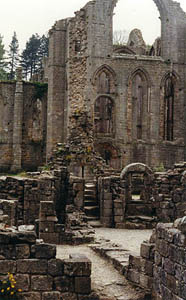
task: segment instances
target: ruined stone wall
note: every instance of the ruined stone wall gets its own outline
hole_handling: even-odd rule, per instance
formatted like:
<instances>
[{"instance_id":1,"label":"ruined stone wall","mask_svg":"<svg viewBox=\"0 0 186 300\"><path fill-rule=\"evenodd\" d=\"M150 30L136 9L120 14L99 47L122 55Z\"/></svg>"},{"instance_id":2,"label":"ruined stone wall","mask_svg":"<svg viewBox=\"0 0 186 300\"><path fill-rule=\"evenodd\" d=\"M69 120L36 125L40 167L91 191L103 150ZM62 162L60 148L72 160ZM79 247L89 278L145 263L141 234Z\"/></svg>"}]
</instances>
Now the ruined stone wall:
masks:
<instances>
[{"instance_id":1,"label":"ruined stone wall","mask_svg":"<svg viewBox=\"0 0 186 300\"><path fill-rule=\"evenodd\" d=\"M181 163L175 165L174 169L164 173L155 173L155 176L153 192L154 201L156 209L156 214L158 217L159 221L166 222L172 222L177 218L184 217L186 210L185 187L186 189L185 182L185 163Z\"/></svg>"},{"instance_id":2,"label":"ruined stone wall","mask_svg":"<svg viewBox=\"0 0 186 300\"><path fill-rule=\"evenodd\" d=\"M185 236L184 219L179 219L175 221L174 226L172 223L166 224L159 223L149 241L146 241L141 244L140 256L136 257L131 255L129 258L129 264L128 269L126 272L127 279L136 285L146 290L153 300L178 300L185 300L185 290L186 286L185 275L186 270L185 261Z\"/></svg>"},{"instance_id":3,"label":"ruined stone wall","mask_svg":"<svg viewBox=\"0 0 186 300\"><path fill-rule=\"evenodd\" d=\"M12 150L13 128L13 120L14 105L15 89L16 85L14 82L10 83L5 82L1 82L0 85L0 154L1 152L0 159L0 167L1 171L5 171L9 169L11 165L12 159Z\"/></svg>"},{"instance_id":4,"label":"ruined stone wall","mask_svg":"<svg viewBox=\"0 0 186 300\"><path fill-rule=\"evenodd\" d=\"M154 172L148 173L148 169L145 170L145 165L135 163L126 167L124 170L128 170L124 175L123 171L121 178L116 176L104 177L99 177L98 182L98 195L100 207L100 219L103 226L109 227L138 229L136 228L154 228L157 222L172 222L176 219L184 216L186 212L186 201L185 197L186 189L186 177L185 172L186 164L184 163L175 164L174 168L166 172ZM144 175L140 183L138 177L135 178L136 174L142 174L144 171ZM134 181L132 178L133 174L134 176Z\"/></svg>"},{"instance_id":5,"label":"ruined stone wall","mask_svg":"<svg viewBox=\"0 0 186 300\"><path fill-rule=\"evenodd\" d=\"M162 94L164 90L163 83L164 77L171 72L171 65L164 63L162 59L156 59L145 57L139 57L136 60L134 55L123 55L112 58L103 59L94 58L94 66L89 74L92 85L90 85L91 95L91 105L93 112L96 99L101 95L96 92L94 84L94 77L98 70L102 68L104 72L105 66L111 70L114 74L117 74L115 78L116 90L114 94L110 93L109 97L113 100L114 106L114 126L113 135L104 134L96 135L95 143L99 149L103 148L106 143L113 147L116 151L120 161L117 168L120 169L129 163L134 162L140 162L145 163L151 166L158 166L162 160L166 167L171 167L173 163L184 159L184 96L184 70L175 66L175 72L181 72L182 76L177 78L179 86L176 92L174 119L174 141L164 141L161 132L164 125L164 121L161 117L163 112L162 109L162 104L164 101ZM132 78L136 72L143 74L147 83L148 91L147 90L148 97L143 118L143 129L145 133L141 139L137 139L133 136L132 131L133 120L132 119L133 110L132 85Z\"/></svg>"},{"instance_id":6,"label":"ruined stone wall","mask_svg":"<svg viewBox=\"0 0 186 300\"><path fill-rule=\"evenodd\" d=\"M1 109L0 133L0 150L1 154L0 163L0 168L1 172L10 170L12 167L12 171L17 171L22 168L27 169L36 169L41 164L45 163L46 135L46 96L47 86L45 86L45 90L41 93L38 91L42 91L42 87L38 88L38 84L22 83L22 81L16 82L0 82L0 105ZM17 88L19 83L19 89Z\"/></svg>"},{"instance_id":7,"label":"ruined stone wall","mask_svg":"<svg viewBox=\"0 0 186 300\"><path fill-rule=\"evenodd\" d=\"M109 177L101 178L101 176L98 180L98 194L100 213L100 220L103 226L106 227L115 227L119 228L120 226L119 225L124 222L125 210L125 195L124 184L121 184L120 177Z\"/></svg>"},{"instance_id":8,"label":"ruined stone wall","mask_svg":"<svg viewBox=\"0 0 186 300\"><path fill-rule=\"evenodd\" d=\"M185 293L186 285L185 274L186 270L185 263L185 235L181 231L176 228L174 228L169 224L158 224L156 231L155 248L155 252L153 276L153 293L154 299L162 299L166 300L173 299L185 299Z\"/></svg>"},{"instance_id":9,"label":"ruined stone wall","mask_svg":"<svg viewBox=\"0 0 186 300\"><path fill-rule=\"evenodd\" d=\"M23 87L23 104L24 102L23 111L23 126L22 130L23 134L22 157L22 168L29 170L36 170L39 165L45 164L46 158L46 138L47 116L47 85L41 84L42 85L36 84L26 83Z\"/></svg>"},{"instance_id":10,"label":"ruined stone wall","mask_svg":"<svg viewBox=\"0 0 186 300\"><path fill-rule=\"evenodd\" d=\"M61 298L66 299L81 300L91 298L91 262L84 256L78 256L74 257L73 255L68 259L62 260L56 258L56 246L42 243L42 244L37 243L35 232L0 232L0 279L6 279L7 273L13 274L16 282L16 288L19 288L23 291L18 293L18 299L26 299L28 298L32 300L49 300L53 299L60 300Z\"/></svg>"}]
</instances>

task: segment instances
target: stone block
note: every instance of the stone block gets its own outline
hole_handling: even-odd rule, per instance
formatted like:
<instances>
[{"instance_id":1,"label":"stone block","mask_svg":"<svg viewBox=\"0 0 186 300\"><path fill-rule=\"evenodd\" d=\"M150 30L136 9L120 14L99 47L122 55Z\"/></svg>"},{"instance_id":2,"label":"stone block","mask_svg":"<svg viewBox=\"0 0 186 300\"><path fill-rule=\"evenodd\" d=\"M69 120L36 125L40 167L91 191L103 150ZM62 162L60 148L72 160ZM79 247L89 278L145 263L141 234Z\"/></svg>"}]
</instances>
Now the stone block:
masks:
<instances>
[{"instance_id":1,"label":"stone block","mask_svg":"<svg viewBox=\"0 0 186 300\"><path fill-rule=\"evenodd\" d=\"M26 244L20 244L16 245L16 258L19 259L25 259L30 257L30 246Z\"/></svg>"},{"instance_id":2,"label":"stone block","mask_svg":"<svg viewBox=\"0 0 186 300\"><path fill-rule=\"evenodd\" d=\"M75 292L78 293L85 294L89 294L91 291L91 278L89 277L75 277Z\"/></svg>"},{"instance_id":3,"label":"stone block","mask_svg":"<svg viewBox=\"0 0 186 300\"><path fill-rule=\"evenodd\" d=\"M124 214L124 212L122 208L114 208L114 215L117 216L123 216Z\"/></svg>"},{"instance_id":4,"label":"stone block","mask_svg":"<svg viewBox=\"0 0 186 300\"><path fill-rule=\"evenodd\" d=\"M104 201L108 200L112 200L112 193L104 192Z\"/></svg>"},{"instance_id":5,"label":"stone block","mask_svg":"<svg viewBox=\"0 0 186 300\"><path fill-rule=\"evenodd\" d=\"M144 243L142 243L141 246L140 253L143 258L149 259L153 259L154 257L154 244Z\"/></svg>"},{"instance_id":6,"label":"stone block","mask_svg":"<svg viewBox=\"0 0 186 300\"><path fill-rule=\"evenodd\" d=\"M63 276L59 276L58 278L58 276L54 278L54 285L56 290L62 292L74 292L74 279L73 277Z\"/></svg>"},{"instance_id":7,"label":"stone block","mask_svg":"<svg viewBox=\"0 0 186 300\"><path fill-rule=\"evenodd\" d=\"M52 291L53 287L53 279L52 277L48 275L49 276L45 275L47 276L41 275L34 275L32 276L31 277L31 289L34 291Z\"/></svg>"},{"instance_id":8,"label":"stone block","mask_svg":"<svg viewBox=\"0 0 186 300\"><path fill-rule=\"evenodd\" d=\"M174 262L173 262L169 259L168 258L164 258L162 264L165 271L169 274L174 275L175 273L175 266Z\"/></svg>"},{"instance_id":9,"label":"stone block","mask_svg":"<svg viewBox=\"0 0 186 300\"><path fill-rule=\"evenodd\" d=\"M17 263L17 272L19 273L36 274L46 274L48 269L48 263L46 259L26 259L22 260L18 260Z\"/></svg>"},{"instance_id":10,"label":"stone block","mask_svg":"<svg viewBox=\"0 0 186 300\"><path fill-rule=\"evenodd\" d=\"M127 275L127 279L130 281L131 281L136 284L139 284L140 280L140 273L134 270L129 270Z\"/></svg>"},{"instance_id":11,"label":"stone block","mask_svg":"<svg viewBox=\"0 0 186 300\"><path fill-rule=\"evenodd\" d=\"M42 293L42 300L60 300L60 292L56 291L52 291L54 292L46 292Z\"/></svg>"},{"instance_id":12,"label":"stone block","mask_svg":"<svg viewBox=\"0 0 186 300\"><path fill-rule=\"evenodd\" d=\"M22 299L27 300L43 300L41 298L41 294L38 292L25 292L21 293L21 295Z\"/></svg>"},{"instance_id":13,"label":"stone block","mask_svg":"<svg viewBox=\"0 0 186 300\"><path fill-rule=\"evenodd\" d=\"M56 254L56 245L46 244L35 244L37 245L33 245L31 248L32 253L34 254L35 258L44 259L50 259L55 258Z\"/></svg>"},{"instance_id":14,"label":"stone block","mask_svg":"<svg viewBox=\"0 0 186 300\"><path fill-rule=\"evenodd\" d=\"M58 233L52 232L54 233L39 233L39 237L41 240L42 238L44 242L50 244L59 244L59 240L60 234Z\"/></svg>"},{"instance_id":15,"label":"stone block","mask_svg":"<svg viewBox=\"0 0 186 300\"><path fill-rule=\"evenodd\" d=\"M40 233L49 233L53 232L52 233L54 232L54 228L55 222L46 221L42 221L40 222L39 223L39 229Z\"/></svg>"},{"instance_id":16,"label":"stone block","mask_svg":"<svg viewBox=\"0 0 186 300\"><path fill-rule=\"evenodd\" d=\"M96 293L92 292L92 293L87 296L88 295L78 294L78 300L100 300L100 298Z\"/></svg>"},{"instance_id":17,"label":"stone block","mask_svg":"<svg viewBox=\"0 0 186 300\"><path fill-rule=\"evenodd\" d=\"M3 274L7 274L9 272L14 274L15 272L16 274L16 261L6 260L0 260L0 273Z\"/></svg>"},{"instance_id":18,"label":"stone block","mask_svg":"<svg viewBox=\"0 0 186 300\"><path fill-rule=\"evenodd\" d=\"M64 268L63 261L59 259L52 259L48 261L48 274L52 276L62 276L64 271Z\"/></svg>"},{"instance_id":19,"label":"stone block","mask_svg":"<svg viewBox=\"0 0 186 300\"><path fill-rule=\"evenodd\" d=\"M114 216L114 222L117 223L122 223L124 219L125 218L121 215L122 216Z\"/></svg>"},{"instance_id":20,"label":"stone block","mask_svg":"<svg viewBox=\"0 0 186 300\"><path fill-rule=\"evenodd\" d=\"M1 244L0 247L0 255L1 259L15 259L16 257L16 247L15 245L5 244Z\"/></svg>"},{"instance_id":21,"label":"stone block","mask_svg":"<svg viewBox=\"0 0 186 300\"><path fill-rule=\"evenodd\" d=\"M104 217L111 217L113 214L113 210L111 209L105 209L104 207L103 213Z\"/></svg>"},{"instance_id":22,"label":"stone block","mask_svg":"<svg viewBox=\"0 0 186 300\"><path fill-rule=\"evenodd\" d=\"M146 289L147 289L151 290L152 288L153 279L150 277L144 274L140 274L140 278L139 283L140 281L140 286Z\"/></svg>"},{"instance_id":23,"label":"stone block","mask_svg":"<svg viewBox=\"0 0 186 300\"><path fill-rule=\"evenodd\" d=\"M66 259L68 260L64 260L64 274L70 276L90 276L91 272L91 261L88 259Z\"/></svg>"},{"instance_id":24,"label":"stone block","mask_svg":"<svg viewBox=\"0 0 186 300\"><path fill-rule=\"evenodd\" d=\"M55 213L54 203L51 201L41 201L40 204L40 211L46 215L47 216L54 215Z\"/></svg>"},{"instance_id":25,"label":"stone block","mask_svg":"<svg viewBox=\"0 0 186 300\"><path fill-rule=\"evenodd\" d=\"M68 293L63 293L61 294L62 298L62 300L78 300L76 299L80 300L77 298L77 294L73 293L72 293L66 292Z\"/></svg>"},{"instance_id":26,"label":"stone block","mask_svg":"<svg viewBox=\"0 0 186 300\"><path fill-rule=\"evenodd\" d=\"M16 288L20 289L24 292L26 292L30 290L30 279L28 274L16 274L15 276L16 284Z\"/></svg>"}]
</instances>

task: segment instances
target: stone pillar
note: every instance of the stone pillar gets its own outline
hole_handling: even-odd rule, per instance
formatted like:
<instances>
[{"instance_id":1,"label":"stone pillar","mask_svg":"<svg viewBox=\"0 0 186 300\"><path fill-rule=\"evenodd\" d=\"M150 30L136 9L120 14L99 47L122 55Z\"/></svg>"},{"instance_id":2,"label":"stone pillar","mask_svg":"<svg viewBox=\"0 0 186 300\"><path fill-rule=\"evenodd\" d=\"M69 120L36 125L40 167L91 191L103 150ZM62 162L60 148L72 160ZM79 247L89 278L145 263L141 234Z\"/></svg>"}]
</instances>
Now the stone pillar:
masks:
<instances>
[{"instance_id":1,"label":"stone pillar","mask_svg":"<svg viewBox=\"0 0 186 300\"><path fill-rule=\"evenodd\" d=\"M47 136L46 155L48 160L51 156L53 148L56 147L57 143L64 142L65 137L64 136L65 125L64 124L66 116L65 115L65 108L66 102L65 98L66 94L66 65L65 61L66 55L66 20L62 20L57 22L50 32L49 45L49 54L48 77L48 93L47 116Z\"/></svg>"},{"instance_id":2,"label":"stone pillar","mask_svg":"<svg viewBox=\"0 0 186 300\"><path fill-rule=\"evenodd\" d=\"M11 169L11 171L16 172L20 170L21 170L22 152L22 131L23 111L23 89L22 72L22 68L18 68L17 71L17 78L15 95L14 108L14 114L13 133L13 144L12 148L13 154L13 159Z\"/></svg>"}]
</instances>

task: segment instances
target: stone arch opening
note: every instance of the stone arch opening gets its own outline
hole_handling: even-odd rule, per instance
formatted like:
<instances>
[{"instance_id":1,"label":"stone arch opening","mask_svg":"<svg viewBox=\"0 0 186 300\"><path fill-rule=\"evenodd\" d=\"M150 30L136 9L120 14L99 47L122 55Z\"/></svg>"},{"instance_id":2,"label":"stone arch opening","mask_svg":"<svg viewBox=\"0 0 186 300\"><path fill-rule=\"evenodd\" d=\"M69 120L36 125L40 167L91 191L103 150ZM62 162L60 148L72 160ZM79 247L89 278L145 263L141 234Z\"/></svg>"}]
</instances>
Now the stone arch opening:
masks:
<instances>
[{"instance_id":1,"label":"stone arch opening","mask_svg":"<svg viewBox=\"0 0 186 300\"><path fill-rule=\"evenodd\" d=\"M140 29L144 38L146 45L153 45L156 38L161 36L161 26L160 15L164 7L161 2L163 2L158 0L151 1L147 0L143 0L143 4L142 6L141 1L137 0L126 0L124 1L118 1L114 11L113 24L113 33L119 31L119 30L123 32L123 34L129 36L129 33L135 28ZM125 21L122 28L120 24L124 19ZM150 32L147 24L149 24L151 28ZM126 36L125 39L126 41Z\"/></svg>"},{"instance_id":2,"label":"stone arch opening","mask_svg":"<svg viewBox=\"0 0 186 300\"><path fill-rule=\"evenodd\" d=\"M155 220L155 215L156 211L154 205L152 194L153 172L147 165L140 163L132 163L122 170L120 178L125 182L126 199L125 216L126 221L131 222L139 223L143 222L150 222L149 228Z\"/></svg>"}]
</instances>

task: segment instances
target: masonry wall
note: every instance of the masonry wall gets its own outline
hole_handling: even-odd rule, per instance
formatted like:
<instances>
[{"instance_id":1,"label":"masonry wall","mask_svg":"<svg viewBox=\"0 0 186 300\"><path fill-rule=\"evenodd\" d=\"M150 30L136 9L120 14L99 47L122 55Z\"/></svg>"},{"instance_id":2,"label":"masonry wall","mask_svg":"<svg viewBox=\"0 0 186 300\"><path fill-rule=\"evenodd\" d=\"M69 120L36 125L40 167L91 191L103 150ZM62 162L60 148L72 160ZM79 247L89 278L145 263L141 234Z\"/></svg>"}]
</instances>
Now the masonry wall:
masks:
<instances>
[{"instance_id":1,"label":"masonry wall","mask_svg":"<svg viewBox=\"0 0 186 300\"><path fill-rule=\"evenodd\" d=\"M15 82L9 83L5 82L1 82L0 85L0 154L1 152L0 159L0 167L2 171L8 170L10 168L12 160L12 150L13 128L13 117L14 105L15 89L16 87Z\"/></svg>"},{"instance_id":2,"label":"masonry wall","mask_svg":"<svg viewBox=\"0 0 186 300\"><path fill-rule=\"evenodd\" d=\"M23 87L23 104L24 102L23 111L23 126L22 130L23 134L22 157L22 168L29 170L36 170L39 165L45 164L46 158L46 138L47 116L47 85L44 84L40 86L36 84L25 83Z\"/></svg>"},{"instance_id":3,"label":"masonry wall","mask_svg":"<svg viewBox=\"0 0 186 300\"><path fill-rule=\"evenodd\" d=\"M56 246L42 243L42 244L37 243L35 232L16 232L12 233L7 231L8 232L0 232L0 264L1 268L0 275L0 279L6 279L8 272L14 275L16 282L16 288L20 288L23 292L18 293L18 299L43 300L47 300L51 299L60 300L62 296L63 300L71 299L76 300L91 299L91 262L84 256L72 256L68 259L62 260L56 258Z\"/></svg>"}]
</instances>

